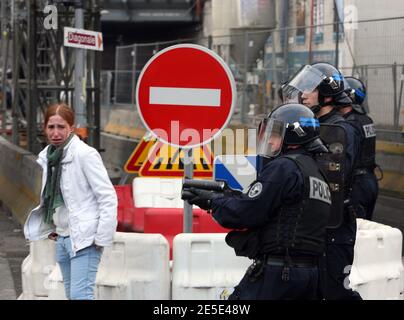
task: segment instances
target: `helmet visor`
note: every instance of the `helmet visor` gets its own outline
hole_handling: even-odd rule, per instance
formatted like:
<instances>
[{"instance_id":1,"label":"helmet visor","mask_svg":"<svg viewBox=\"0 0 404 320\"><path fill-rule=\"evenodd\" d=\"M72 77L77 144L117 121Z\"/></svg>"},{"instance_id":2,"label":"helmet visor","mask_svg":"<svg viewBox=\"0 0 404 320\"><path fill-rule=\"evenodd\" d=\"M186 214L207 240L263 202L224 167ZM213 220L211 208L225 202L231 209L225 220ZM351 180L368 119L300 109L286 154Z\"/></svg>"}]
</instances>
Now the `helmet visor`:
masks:
<instances>
[{"instance_id":1,"label":"helmet visor","mask_svg":"<svg viewBox=\"0 0 404 320\"><path fill-rule=\"evenodd\" d=\"M299 98L302 93L309 93L314 91L325 78L323 74L317 69L309 65L306 65L284 86L283 91L284 102L293 103L299 103Z\"/></svg>"},{"instance_id":2,"label":"helmet visor","mask_svg":"<svg viewBox=\"0 0 404 320\"><path fill-rule=\"evenodd\" d=\"M284 122L278 120L270 119L264 119L261 123L259 127L257 146L257 154L266 157L274 157L280 154L282 148L285 132L285 127Z\"/></svg>"}]
</instances>

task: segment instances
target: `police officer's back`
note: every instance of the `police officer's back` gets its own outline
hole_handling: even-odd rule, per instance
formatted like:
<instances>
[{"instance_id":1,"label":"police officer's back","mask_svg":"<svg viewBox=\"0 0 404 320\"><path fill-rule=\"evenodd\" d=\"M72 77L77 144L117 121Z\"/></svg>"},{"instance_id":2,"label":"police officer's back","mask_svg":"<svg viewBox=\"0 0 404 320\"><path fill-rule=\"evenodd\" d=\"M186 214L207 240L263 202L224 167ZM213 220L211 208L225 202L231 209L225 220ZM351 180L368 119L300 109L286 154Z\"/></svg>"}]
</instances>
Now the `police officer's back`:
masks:
<instances>
[{"instance_id":1,"label":"police officer's back","mask_svg":"<svg viewBox=\"0 0 404 320\"><path fill-rule=\"evenodd\" d=\"M354 166L359 153L361 134L358 128L344 119L338 110L342 107L352 102L344 91L343 75L334 67L327 63L316 63L312 65L306 65L289 81L284 90L284 95L289 101L295 99L307 106L315 113L321 125L335 126L342 127L345 132L344 160L343 169L338 171L335 165L329 163L335 172L342 172L344 184L332 190L334 192L344 192L341 201L341 216L339 224L330 226L327 230L326 260L327 276L322 283L326 288L325 299L360 299L360 295L346 286L347 280L353 260L356 235L356 218L349 204L349 200ZM340 204L333 203L333 207ZM344 207L342 201L346 204Z\"/></svg>"},{"instance_id":2,"label":"police officer's back","mask_svg":"<svg viewBox=\"0 0 404 320\"><path fill-rule=\"evenodd\" d=\"M262 160L257 178L244 193L234 193L225 195L198 189L192 190L196 197L189 202L206 209L211 209L214 219L224 227L238 229L229 233L226 238L226 242L235 249L235 253L255 260L229 299L318 299L318 259L324 252L325 230L329 217L331 198L328 184L313 157L315 153L328 151L319 138L319 124L313 113L303 105L291 104L278 107L260 124L258 139L258 157Z\"/></svg>"},{"instance_id":3,"label":"police officer's back","mask_svg":"<svg viewBox=\"0 0 404 320\"><path fill-rule=\"evenodd\" d=\"M345 77L347 87L345 89L353 103L341 109L344 118L357 127L361 132L360 153L354 165L353 175L352 190L350 196L351 203L354 206L357 217L360 218L371 220L376 202L379 188L377 178L374 172L376 165L375 157L376 133L373 121L367 113L367 110L364 105L366 102L366 88L362 81L353 77Z\"/></svg>"}]
</instances>

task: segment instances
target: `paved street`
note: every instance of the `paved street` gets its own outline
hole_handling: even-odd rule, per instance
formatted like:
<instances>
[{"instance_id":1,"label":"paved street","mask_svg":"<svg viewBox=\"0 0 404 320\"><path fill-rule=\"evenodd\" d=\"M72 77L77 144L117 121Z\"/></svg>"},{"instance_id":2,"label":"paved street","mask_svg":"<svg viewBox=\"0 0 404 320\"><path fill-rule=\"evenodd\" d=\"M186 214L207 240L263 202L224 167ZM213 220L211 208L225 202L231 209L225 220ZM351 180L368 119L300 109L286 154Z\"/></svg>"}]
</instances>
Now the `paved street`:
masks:
<instances>
[{"instance_id":1,"label":"paved street","mask_svg":"<svg viewBox=\"0 0 404 320\"><path fill-rule=\"evenodd\" d=\"M29 247L24 238L21 227L17 221L0 205L0 300L16 299L22 293L21 274L21 266L23 259L29 254Z\"/></svg>"}]
</instances>

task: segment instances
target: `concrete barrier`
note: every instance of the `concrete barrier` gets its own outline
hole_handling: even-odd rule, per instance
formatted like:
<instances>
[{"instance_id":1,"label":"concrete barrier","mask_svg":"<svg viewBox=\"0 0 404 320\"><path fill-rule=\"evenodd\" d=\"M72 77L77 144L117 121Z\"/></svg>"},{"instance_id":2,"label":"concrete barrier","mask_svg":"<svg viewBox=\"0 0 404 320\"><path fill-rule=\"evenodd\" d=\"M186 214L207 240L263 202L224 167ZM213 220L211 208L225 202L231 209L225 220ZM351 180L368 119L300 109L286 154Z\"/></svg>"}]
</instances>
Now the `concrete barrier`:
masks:
<instances>
[{"instance_id":1,"label":"concrete barrier","mask_svg":"<svg viewBox=\"0 0 404 320\"><path fill-rule=\"evenodd\" d=\"M101 148L105 150L105 152L101 152L102 159L108 171L110 177L114 184L118 184L120 179L123 175L123 168L126 162L135 148L139 141L135 139L106 133L102 132L100 135L100 140Z\"/></svg>"},{"instance_id":2,"label":"concrete barrier","mask_svg":"<svg viewBox=\"0 0 404 320\"><path fill-rule=\"evenodd\" d=\"M357 219L358 223L358 228L354 254L354 261L349 279L351 287L359 292L364 300L400 299L403 291L403 266L401 254L402 250L402 242L403 238L400 230L389 226L361 219Z\"/></svg>"},{"instance_id":3,"label":"concrete barrier","mask_svg":"<svg viewBox=\"0 0 404 320\"><path fill-rule=\"evenodd\" d=\"M129 137L135 139L140 139L147 131L142 127L141 120L137 112L135 112L133 108L128 109L112 109L109 115L109 119L105 126L104 130L105 132L121 136Z\"/></svg>"},{"instance_id":4,"label":"concrete barrier","mask_svg":"<svg viewBox=\"0 0 404 320\"><path fill-rule=\"evenodd\" d=\"M404 198L404 164L403 160L404 154L404 144L399 142L383 141L379 139L376 143L376 161L381 167L383 171L383 179L379 183L379 187L381 192L395 197Z\"/></svg>"},{"instance_id":5,"label":"concrete barrier","mask_svg":"<svg viewBox=\"0 0 404 320\"><path fill-rule=\"evenodd\" d=\"M41 187L41 179L42 171L40 167L36 162L36 156L25 150L12 144L0 136L0 199L12 212L21 224L23 224L29 211L39 202L39 195Z\"/></svg>"},{"instance_id":6,"label":"concrete barrier","mask_svg":"<svg viewBox=\"0 0 404 320\"><path fill-rule=\"evenodd\" d=\"M218 234L179 234L174 238L173 247L172 299L176 300L191 299L189 300L199 299L204 300L208 299L217 300L219 299L224 300L232 293L234 288L239 282L252 261L245 257L237 257L232 249L224 242L225 233Z\"/></svg>"},{"instance_id":7,"label":"concrete barrier","mask_svg":"<svg viewBox=\"0 0 404 320\"><path fill-rule=\"evenodd\" d=\"M96 279L95 298L99 300L167 300L171 298L170 283L169 251L168 244L164 237L159 234L148 234L126 233L117 232L115 235L113 245L104 249ZM62 280L62 276L59 267L55 266L52 271L47 280L49 291L49 299L53 300L66 299Z\"/></svg>"}]
</instances>

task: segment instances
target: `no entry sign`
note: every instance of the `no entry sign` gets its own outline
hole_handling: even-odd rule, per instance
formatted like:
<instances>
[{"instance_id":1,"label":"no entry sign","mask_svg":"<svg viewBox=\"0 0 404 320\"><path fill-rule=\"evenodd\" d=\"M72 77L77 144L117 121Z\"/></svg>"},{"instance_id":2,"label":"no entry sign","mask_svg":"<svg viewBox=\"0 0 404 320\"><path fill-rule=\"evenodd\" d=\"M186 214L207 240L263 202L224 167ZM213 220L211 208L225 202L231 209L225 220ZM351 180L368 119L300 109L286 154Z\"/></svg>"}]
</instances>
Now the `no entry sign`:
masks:
<instances>
[{"instance_id":1,"label":"no entry sign","mask_svg":"<svg viewBox=\"0 0 404 320\"><path fill-rule=\"evenodd\" d=\"M202 46L191 44L182 44L169 47L159 52L150 59L143 69L138 80L136 91L137 107L144 125L149 130L161 141L179 147L192 148L209 142L220 134L230 120L236 103L236 89L234 79L230 70L224 61L214 52Z\"/></svg>"}]
</instances>

